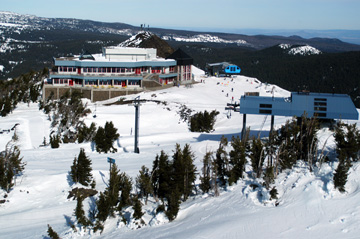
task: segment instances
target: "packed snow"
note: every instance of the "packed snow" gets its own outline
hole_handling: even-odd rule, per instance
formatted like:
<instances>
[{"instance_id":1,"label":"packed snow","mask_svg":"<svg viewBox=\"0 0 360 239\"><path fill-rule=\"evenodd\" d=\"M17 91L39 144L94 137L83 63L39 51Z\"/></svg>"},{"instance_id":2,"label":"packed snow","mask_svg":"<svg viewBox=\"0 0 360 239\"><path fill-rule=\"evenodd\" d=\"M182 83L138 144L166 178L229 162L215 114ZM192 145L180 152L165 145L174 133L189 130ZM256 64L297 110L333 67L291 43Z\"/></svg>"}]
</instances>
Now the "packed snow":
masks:
<instances>
[{"instance_id":1,"label":"packed snow","mask_svg":"<svg viewBox=\"0 0 360 239\"><path fill-rule=\"evenodd\" d=\"M0 119L0 149L4 149L6 144L15 132L10 130L17 122L16 132L23 159L27 164L23 175L16 179L16 186L8 195L4 204L0 204L0 225L1 238L46 238L48 224L64 238L296 238L358 238L360 231L360 192L359 188L360 172L359 164L355 164L350 171L345 195L334 189L332 177L336 164L325 164L313 173L300 161L293 170L282 171L276 180L275 185L279 193L278 207L271 201L267 192L257 189L252 189L250 185L255 180L247 176L235 185L222 190L219 196L198 193L183 203L176 219L169 223L164 214L151 215L153 200L142 208L146 213L143 218L147 225L137 230L134 225L124 225L119 218L109 218L105 224L105 229L102 234L82 231L74 232L69 225L75 221L74 212L77 200L67 199L68 192L77 185L72 185L68 179L70 166L82 147L92 161L93 175L96 180L96 188L99 192L104 190L108 181L109 165L106 160L108 156L114 158L120 170L135 179L142 165L152 168L152 162L162 149L171 156L177 142L183 147L187 142L196 156L195 164L200 172L204 154L208 151L217 149L222 134L229 139L240 134L243 115L225 110L226 103L237 101L244 92L258 91L263 96L289 96L289 92L276 86L262 83L256 79L244 76L221 78L205 77L199 69L193 69L198 83L190 87L181 86L126 96L129 100L138 96L142 99L165 101L166 105L148 101L140 106L139 154L134 153L134 136L132 135L135 119L133 106L123 105L105 106L106 103L117 102L118 98L96 103L88 102L88 107L94 112L84 119L87 124L94 122L99 126L104 126L106 121L112 121L120 134L120 138L114 145L119 151L114 154L100 154L95 151L90 143L76 144L61 144L60 148L40 147L45 136L47 142L51 130L50 122L45 114L39 110L37 104L20 104L13 113ZM190 133L187 124L180 119L178 112L182 104L195 111L216 110L220 111L215 126L215 131L211 133ZM270 128L270 118L262 129L263 116L249 115L247 121L253 135L267 136ZM330 131L325 128L319 131L319 139L330 148L335 146ZM275 127L280 127L288 119L284 117L275 117ZM91 199L84 200L84 210L92 205ZM0 200L5 195L2 191ZM352 123L360 121L348 121Z\"/></svg>"}]
</instances>

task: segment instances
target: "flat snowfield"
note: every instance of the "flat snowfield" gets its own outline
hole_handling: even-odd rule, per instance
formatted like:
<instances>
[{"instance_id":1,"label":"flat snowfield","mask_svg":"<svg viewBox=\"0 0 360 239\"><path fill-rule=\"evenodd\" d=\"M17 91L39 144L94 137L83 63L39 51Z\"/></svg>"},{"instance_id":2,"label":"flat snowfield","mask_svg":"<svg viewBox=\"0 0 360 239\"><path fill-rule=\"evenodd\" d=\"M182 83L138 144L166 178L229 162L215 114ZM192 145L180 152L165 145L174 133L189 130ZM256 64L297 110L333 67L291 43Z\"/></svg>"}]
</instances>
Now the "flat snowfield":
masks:
<instances>
[{"instance_id":1,"label":"flat snowfield","mask_svg":"<svg viewBox=\"0 0 360 239\"><path fill-rule=\"evenodd\" d=\"M109 174L108 156L114 158L120 170L133 178L133 184L142 164L152 169L152 162L162 150L171 157L177 142L182 146L189 144L196 157L195 164L199 173L201 170L203 157L206 152L216 150L223 135L229 139L240 134L242 126L242 114L225 110L226 104L236 101L246 92L258 91L263 96L290 96L289 92L276 86L264 84L253 78L242 76L231 78L216 78L197 75L197 83L190 87L183 86L126 96L127 101L136 97L148 100L140 105L139 142L140 154L134 154L135 108L131 105L116 105L106 106L107 103L116 102L119 98L112 99L105 102L88 103L88 108L93 111L83 120L89 125L93 122L103 127L106 121L112 121L120 134L120 139L113 144L119 152L112 154L98 154L91 143L61 144L59 149L51 149L50 146L40 147L45 138L48 143L51 130L48 116L38 109L38 104L20 104L13 113L0 119L0 151L3 151L15 132L19 138L18 142L23 160L26 164L23 175L16 177L16 184L0 206L0 238L46 238L48 223L63 238L199 238L300 238L360 238L360 193L359 189L360 171L359 163L350 168L346 191L343 195L334 189L332 178L337 164L325 164L320 168L311 173L306 166L300 163L292 170L280 172L274 185L278 189L279 195L278 206L269 198L268 193L259 189L254 190L249 186L255 180L247 176L235 185L221 190L220 196L216 197L212 194L201 194L200 190L183 203L176 219L169 223L164 214L153 215L155 202L151 197L148 205L143 206L145 226L135 230L136 225L122 223L120 217L110 218L106 221L103 233L80 230L74 232L69 226L76 222L74 214L76 200L67 199L70 189L81 185L73 185L68 175L74 158L78 156L80 148L84 148L86 153L92 161L93 175L96 180L96 189L101 192L106 188ZM220 112L215 125L215 131L211 133L193 133L188 130L188 125L180 117L179 111L184 105L195 112L216 110ZM270 119L263 116L249 115L247 121L253 135L267 136L270 128ZM318 135L320 142L330 148L335 146L329 129L321 129ZM275 127L280 127L288 119L284 117L275 117ZM88 198L83 203L85 211L94 206L94 201ZM5 192L1 191L0 200L4 199ZM17 123L16 131L9 130ZM357 120L348 123L359 123Z\"/></svg>"}]
</instances>

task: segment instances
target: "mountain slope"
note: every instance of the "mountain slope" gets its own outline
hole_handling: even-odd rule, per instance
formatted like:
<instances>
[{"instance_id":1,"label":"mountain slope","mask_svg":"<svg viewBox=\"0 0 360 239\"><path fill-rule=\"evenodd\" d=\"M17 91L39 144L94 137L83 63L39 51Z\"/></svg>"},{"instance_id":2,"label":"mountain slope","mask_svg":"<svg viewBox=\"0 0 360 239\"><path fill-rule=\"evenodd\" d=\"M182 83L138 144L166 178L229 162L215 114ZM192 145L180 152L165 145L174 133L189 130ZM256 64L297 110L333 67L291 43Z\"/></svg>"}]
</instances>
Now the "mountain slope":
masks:
<instances>
[{"instance_id":1,"label":"mountain slope","mask_svg":"<svg viewBox=\"0 0 360 239\"><path fill-rule=\"evenodd\" d=\"M119 44L120 47L130 47L149 48L153 48L157 49L157 55L160 57L165 58L174 52L174 49L165 41L161 39L157 36L156 35L149 32L143 31L145 32L140 32L137 34L131 37L127 40Z\"/></svg>"},{"instance_id":2,"label":"mountain slope","mask_svg":"<svg viewBox=\"0 0 360 239\"><path fill-rule=\"evenodd\" d=\"M358 225L360 221L359 207L360 193L359 189L360 171L359 163L355 163L350 172L345 195L333 189L332 176L337 163L324 163L322 167L310 172L306 164L301 162L292 170L283 170L274 183L279 193L278 207L269 197L268 192L261 187L255 188L250 184L262 184L261 180L254 180L251 176L251 167L246 167L246 176L235 185L222 190L219 197L214 197L213 193L201 195L200 190L186 202L182 204L178 217L169 224L163 212L154 217L154 199L150 198L148 206L143 206L145 226L136 230L136 225L131 223L124 225L119 216L107 219L103 234L80 230L74 232L69 226L75 222L74 211L77 200L67 199L68 191L80 185L74 185L69 178L69 171L74 158L82 147L92 161L93 173L97 190L104 191L109 178L109 165L106 157L113 157L121 172L125 172L134 179L138 174L142 165L152 168L152 162L162 149L171 156L177 142L182 146L189 144L196 157L195 164L199 173L202 167L202 159L206 152L216 150L223 135L230 140L232 136L239 136L243 117L238 113L229 114L225 107L232 97L237 101L244 92L259 91L261 96L272 96L270 89L274 89L274 96L289 96L289 92L273 85L262 84L259 80L244 76L239 76L233 79L197 76L198 83L191 88L183 87L174 87L158 91L126 96L130 100L138 96L149 101L140 105L140 135L139 142L140 154L133 153L134 139L131 133L134 126L134 108L127 105L106 105L120 99L114 99L104 102L88 103L88 107L94 111L96 106L96 119L90 114L84 120L87 125L93 122L102 127L106 121L112 120L120 135L120 140L113 145L119 150L114 154L98 154L90 143L74 144L61 144L60 148L40 147L44 137L48 140L51 128L48 116L38 109L38 104L22 104L10 115L0 118L0 129L10 129L15 123L19 123L16 132L19 138L18 144L25 162L27 163L24 174L16 179L16 186L4 199L4 192L0 195L6 202L0 205L1 238L41 238L46 236L47 224L60 234L61 238L229 238L334 238L356 238L360 231ZM179 112L183 104L194 111L219 110L214 133L193 133L188 131L188 126L180 118ZM270 128L270 118L266 120L263 128L261 128L264 117L249 114L248 121L252 136L267 135ZM330 150L334 147L332 132L324 128L319 133L320 146ZM0 150L12 138L14 131L0 134ZM284 117L275 117L275 128L280 127L288 119ZM94 207L94 200L86 199L83 204L85 210ZM125 216L131 219L132 208L128 207ZM360 123L360 121L349 121L349 123ZM202 72L194 69L196 75ZM329 157L333 159L334 155L330 152ZM167 103L160 104L150 100Z\"/></svg>"},{"instance_id":3,"label":"mountain slope","mask_svg":"<svg viewBox=\"0 0 360 239\"><path fill-rule=\"evenodd\" d=\"M16 77L29 71L32 69L39 70L44 67L51 67L52 58L66 55L79 54L85 49L92 53L100 52L102 46L117 45L144 29L123 23L108 23L76 19L52 18L43 18L30 15L24 15L8 12L0 12L0 30L1 34L0 41L0 79L2 80L11 77ZM272 36L249 36L241 34L235 34L173 30L169 29L151 28L149 30L160 38L167 41L170 46L175 49L182 45L187 45L200 44L205 47L218 48L236 47L236 49L245 49L249 51L262 49L280 44L303 45L310 45L318 49L323 52L333 52L356 51L360 51L360 46L352 44L345 43L335 39L327 39L321 38L305 39L294 36L290 37ZM167 49L164 55L169 54Z\"/></svg>"}]
</instances>

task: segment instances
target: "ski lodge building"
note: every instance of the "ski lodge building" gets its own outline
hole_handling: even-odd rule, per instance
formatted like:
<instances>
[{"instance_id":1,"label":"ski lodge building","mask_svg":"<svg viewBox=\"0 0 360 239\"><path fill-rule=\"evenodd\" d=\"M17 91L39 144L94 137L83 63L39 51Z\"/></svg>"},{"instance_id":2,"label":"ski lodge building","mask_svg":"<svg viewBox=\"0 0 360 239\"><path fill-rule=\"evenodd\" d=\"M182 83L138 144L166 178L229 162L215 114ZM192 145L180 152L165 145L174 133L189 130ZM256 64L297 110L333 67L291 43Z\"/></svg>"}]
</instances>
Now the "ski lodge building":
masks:
<instances>
[{"instance_id":1,"label":"ski lodge building","mask_svg":"<svg viewBox=\"0 0 360 239\"><path fill-rule=\"evenodd\" d=\"M192 76L191 67L193 60L180 49L176 51L166 59L157 57L157 50L152 48L105 47L104 47L101 54L91 54L86 52L78 56L54 58L54 66L50 73L50 77L45 81L44 92L44 100L48 97L52 91L57 99L63 94L63 88L67 88L71 90L76 89L82 91L85 97L95 101L138 92L142 91L146 88L157 87L166 85L185 84L192 81ZM109 92L107 97L106 93L102 93L103 97L94 97L94 91L100 91L100 90ZM89 96L87 90L91 91Z\"/></svg>"},{"instance_id":2,"label":"ski lodge building","mask_svg":"<svg viewBox=\"0 0 360 239\"><path fill-rule=\"evenodd\" d=\"M305 113L308 118L315 117L319 119L341 119L358 120L359 114L354 104L349 95L343 94L322 93L302 92L292 92L290 97L265 97L249 95L242 95L240 101L240 113L243 114L243 129L242 136L244 135L244 131L246 128L246 114L254 114L258 115L271 116L271 126L270 133L273 129L274 123L274 116L287 116L291 117L293 116L300 117Z\"/></svg>"}]
</instances>

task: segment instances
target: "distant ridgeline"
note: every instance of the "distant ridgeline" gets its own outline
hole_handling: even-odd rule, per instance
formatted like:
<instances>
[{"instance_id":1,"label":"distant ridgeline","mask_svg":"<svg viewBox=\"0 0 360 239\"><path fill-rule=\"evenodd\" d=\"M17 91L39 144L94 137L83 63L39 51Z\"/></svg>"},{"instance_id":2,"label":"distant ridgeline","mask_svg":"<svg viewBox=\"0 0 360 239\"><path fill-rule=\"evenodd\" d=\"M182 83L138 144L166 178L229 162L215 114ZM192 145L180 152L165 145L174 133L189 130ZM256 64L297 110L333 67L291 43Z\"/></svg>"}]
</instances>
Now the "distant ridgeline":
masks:
<instances>
[{"instance_id":1,"label":"distant ridgeline","mask_svg":"<svg viewBox=\"0 0 360 239\"><path fill-rule=\"evenodd\" d=\"M146 48L157 48L160 56L165 57L172 53L173 49L180 48L193 57L195 66L205 69L206 63L221 62L229 62L241 68L241 74L257 78L263 82L272 83L291 91L296 91L306 89L313 92L340 93L345 93L351 96L356 106L360 108L360 100L356 97L360 96L360 72L359 68L360 56L360 46L343 42L336 39L315 38L309 39L294 36L290 37L274 36L249 36L240 34L212 33L153 28L149 29L154 35L138 36L143 39L150 39L146 44L139 46ZM142 28L121 23L105 23L93 21L43 18L6 12L0 12L0 29L3 39L0 48L0 80L17 77L32 70L40 70L46 67L52 68L53 57L57 58L79 54L85 49L92 53L100 52L103 47L117 45L136 35ZM171 46L162 45L165 41Z\"/></svg>"}]
</instances>

